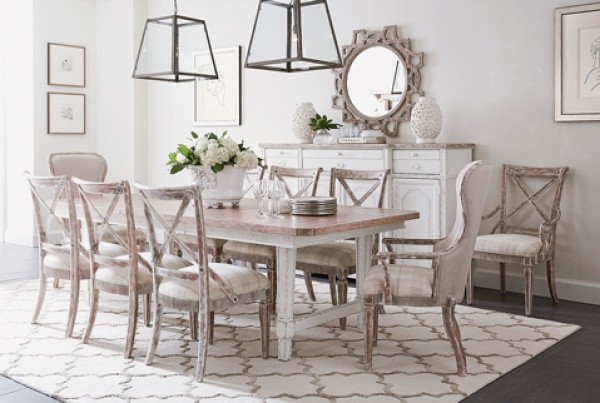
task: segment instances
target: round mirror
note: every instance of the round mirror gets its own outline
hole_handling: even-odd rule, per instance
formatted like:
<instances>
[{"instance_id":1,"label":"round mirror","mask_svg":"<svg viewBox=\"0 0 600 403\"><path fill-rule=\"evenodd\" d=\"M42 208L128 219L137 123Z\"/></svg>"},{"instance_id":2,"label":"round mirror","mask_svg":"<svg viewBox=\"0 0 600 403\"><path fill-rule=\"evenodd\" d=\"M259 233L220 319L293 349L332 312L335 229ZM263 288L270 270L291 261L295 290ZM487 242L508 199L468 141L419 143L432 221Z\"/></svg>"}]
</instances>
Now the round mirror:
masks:
<instances>
[{"instance_id":1,"label":"round mirror","mask_svg":"<svg viewBox=\"0 0 600 403\"><path fill-rule=\"evenodd\" d=\"M387 47L379 45L375 45L362 50L354 59L348 69L347 82L347 93L350 101L360 114L365 116L375 118L384 116L392 112L401 104L405 97L407 85L407 69L402 59L393 51Z\"/></svg>"}]
</instances>

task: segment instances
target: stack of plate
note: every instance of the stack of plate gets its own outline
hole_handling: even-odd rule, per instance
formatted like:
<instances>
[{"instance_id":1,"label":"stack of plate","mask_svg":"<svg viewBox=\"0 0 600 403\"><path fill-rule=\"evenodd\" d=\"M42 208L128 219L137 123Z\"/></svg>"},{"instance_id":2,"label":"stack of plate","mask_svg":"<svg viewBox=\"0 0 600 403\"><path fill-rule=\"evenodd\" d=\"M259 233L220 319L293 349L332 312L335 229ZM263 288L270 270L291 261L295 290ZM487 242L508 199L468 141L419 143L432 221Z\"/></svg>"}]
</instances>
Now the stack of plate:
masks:
<instances>
[{"instance_id":1,"label":"stack of plate","mask_svg":"<svg viewBox=\"0 0 600 403\"><path fill-rule=\"evenodd\" d=\"M292 215L308 215L313 216L332 215L337 213L337 199L334 197L301 197L292 199Z\"/></svg>"}]
</instances>

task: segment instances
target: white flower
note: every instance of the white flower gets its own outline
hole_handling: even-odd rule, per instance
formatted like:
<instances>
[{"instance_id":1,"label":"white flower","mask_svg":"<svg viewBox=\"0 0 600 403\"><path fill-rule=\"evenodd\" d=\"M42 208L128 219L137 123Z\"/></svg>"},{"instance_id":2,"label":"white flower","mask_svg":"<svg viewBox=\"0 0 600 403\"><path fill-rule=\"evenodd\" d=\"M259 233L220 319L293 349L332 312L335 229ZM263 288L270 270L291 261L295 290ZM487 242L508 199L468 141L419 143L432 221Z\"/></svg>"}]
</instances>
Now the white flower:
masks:
<instances>
[{"instance_id":1,"label":"white flower","mask_svg":"<svg viewBox=\"0 0 600 403\"><path fill-rule=\"evenodd\" d=\"M238 153L239 149L237 142L229 138L224 138L222 141L223 146L228 150L229 156L230 158L235 156Z\"/></svg>"},{"instance_id":2,"label":"white flower","mask_svg":"<svg viewBox=\"0 0 600 403\"><path fill-rule=\"evenodd\" d=\"M181 164L186 164L190 162L190 160L184 155L178 152L176 156L176 161Z\"/></svg>"},{"instance_id":3,"label":"white flower","mask_svg":"<svg viewBox=\"0 0 600 403\"><path fill-rule=\"evenodd\" d=\"M241 168L248 170L255 169L258 165L258 157L253 151L249 150L245 150L237 153L235 160L235 164Z\"/></svg>"}]
</instances>

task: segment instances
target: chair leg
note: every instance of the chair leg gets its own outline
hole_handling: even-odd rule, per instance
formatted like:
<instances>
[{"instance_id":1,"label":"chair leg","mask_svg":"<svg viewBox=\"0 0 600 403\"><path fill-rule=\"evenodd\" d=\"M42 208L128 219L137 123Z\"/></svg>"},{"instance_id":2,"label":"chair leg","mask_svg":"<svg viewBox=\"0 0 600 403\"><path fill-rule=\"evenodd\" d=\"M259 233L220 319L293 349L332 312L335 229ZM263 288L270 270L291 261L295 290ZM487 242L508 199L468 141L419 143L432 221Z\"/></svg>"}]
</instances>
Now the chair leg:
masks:
<instances>
[{"instance_id":1,"label":"chair leg","mask_svg":"<svg viewBox=\"0 0 600 403\"><path fill-rule=\"evenodd\" d=\"M199 329L198 346L198 352L196 368L196 373L195 378L197 382L202 382L203 380L207 356L208 345L207 340L208 336L207 317L208 312L206 307L200 304L200 308L198 314Z\"/></svg>"},{"instance_id":2,"label":"chair leg","mask_svg":"<svg viewBox=\"0 0 600 403\"><path fill-rule=\"evenodd\" d=\"M53 283L53 287L54 289L58 289L60 286L60 279L58 278L54 278Z\"/></svg>"},{"instance_id":3,"label":"chair leg","mask_svg":"<svg viewBox=\"0 0 600 403\"><path fill-rule=\"evenodd\" d=\"M269 312L270 306L270 301L267 299L260 302L259 307L259 312L261 332L262 358L265 359L269 358L270 331L270 321L271 313Z\"/></svg>"},{"instance_id":4,"label":"chair leg","mask_svg":"<svg viewBox=\"0 0 600 403\"><path fill-rule=\"evenodd\" d=\"M559 300L556 289L555 274L555 263L553 258L546 262L546 270L548 285L551 297L554 303L557 304L559 303Z\"/></svg>"},{"instance_id":5,"label":"chair leg","mask_svg":"<svg viewBox=\"0 0 600 403\"><path fill-rule=\"evenodd\" d=\"M33 316L31 322L33 324L37 323L41 309L43 305L45 297L47 284L47 279L45 274L41 270L40 274L39 285L38 297L35 308Z\"/></svg>"},{"instance_id":6,"label":"chair leg","mask_svg":"<svg viewBox=\"0 0 600 403\"><path fill-rule=\"evenodd\" d=\"M347 278L344 274L341 278L337 278L338 298L338 305L346 304L347 298L348 282ZM348 318L344 317L339 319L340 325L340 330L346 330L346 324Z\"/></svg>"},{"instance_id":7,"label":"chair leg","mask_svg":"<svg viewBox=\"0 0 600 403\"><path fill-rule=\"evenodd\" d=\"M209 315L209 320L208 324L209 328L208 335L208 342L211 346L214 342L214 324L215 312L210 310Z\"/></svg>"},{"instance_id":8,"label":"chair leg","mask_svg":"<svg viewBox=\"0 0 600 403\"><path fill-rule=\"evenodd\" d=\"M67 325L65 335L67 338L72 336L78 310L79 299L79 295L80 283L79 278L71 280L70 301L68 317Z\"/></svg>"},{"instance_id":9,"label":"chair leg","mask_svg":"<svg viewBox=\"0 0 600 403\"><path fill-rule=\"evenodd\" d=\"M83 340L84 344L88 343L94 326L97 314L98 309L99 297L99 290L95 289L92 289L91 301L89 313L88 322L84 333Z\"/></svg>"},{"instance_id":10,"label":"chair leg","mask_svg":"<svg viewBox=\"0 0 600 403\"><path fill-rule=\"evenodd\" d=\"M525 312L528 317L531 313L533 300L532 284L533 278L533 271L532 267L526 267L523 269L524 277L524 284L525 306Z\"/></svg>"},{"instance_id":11,"label":"chair leg","mask_svg":"<svg viewBox=\"0 0 600 403\"><path fill-rule=\"evenodd\" d=\"M271 314L274 315L276 314L277 292L277 271L274 263L267 263L267 274L270 281L271 291L270 299L271 307Z\"/></svg>"},{"instance_id":12,"label":"chair leg","mask_svg":"<svg viewBox=\"0 0 600 403\"><path fill-rule=\"evenodd\" d=\"M504 263L499 263L500 275L500 289L502 294L506 294L506 264Z\"/></svg>"},{"instance_id":13,"label":"chair leg","mask_svg":"<svg viewBox=\"0 0 600 403\"><path fill-rule=\"evenodd\" d=\"M373 317L373 323L374 321L373 328L373 346L377 346L378 342L378 333L379 311L379 307L381 307L384 305L378 304L375 307Z\"/></svg>"},{"instance_id":14,"label":"chair leg","mask_svg":"<svg viewBox=\"0 0 600 403\"><path fill-rule=\"evenodd\" d=\"M152 364L154 359L156 350L160 339L161 326L162 316L162 305L157 302L157 296L155 296L154 309L153 335L150 343L146 357L145 364L148 365Z\"/></svg>"},{"instance_id":15,"label":"chair leg","mask_svg":"<svg viewBox=\"0 0 600 403\"><path fill-rule=\"evenodd\" d=\"M338 301L336 285L336 275L332 274L329 274L328 278L329 282L331 298L333 306L338 305Z\"/></svg>"},{"instance_id":16,"label":"chair leg","mask_svg":"<svg viewBox=\"0 0 600 403\"><path fill-rule=\"evenodd\" d=\"M313 285L312 280L312 273L309 271L305 270L303 274L304 276L304 280L308 295L310 300L314 302L315 300L316 302L316 297L314 293Z\"/></svg>"},{"instance_id":17,"label":"chair leg","mask_svg":"<svg viewBox=\"0 0 600 403\"><path fill-rule=\"evenodd\" d=\"M197 341L198 339L198 318L197 313L193 311L189 311L189 318L190 336L192 340Z\"/></svg>"},{"instance_id":18,"label":"chair leg","mask_svg":"<svg viewBox=\"0 0 600 403\"><path fill-rule=\"evenodd\" d=\"M471 305L473 303L474 289L474 262L472 259L471 263L471 267L467 277L466 293L467 299L467 304Z\"/></svg>"},{"instance_id":19,"label":"chair leg","mask_svg":"<svg viewBox=\"0 0 600 403\"><path fill-rule=\"evenodd\" d=\"M365 338L365 355L364 359L365 365L365 370L370 371L372 368L373 337L374 331L374 315L375 307L374 296L370 295L364 297Z\"/></svg>"},{"instance_id":20,"label":"chair leg","mask_svg":"<svg viewBox=\"0 0 600 403\"><path fill-rule=\"evenodd\" d=\"M457 374L460 376L466 376L467 372L466 355L461 340L461 336L460 329L456 320L455 311L456 299L449 297L446 302L446 305L442 307L442 313L445 329L455 354L457 366Z\"/></svg>"},{"instance_id":21,"label":"chair leg","mask_svg":"<svg viewBox=\"0 0 600 403\"><path fill-rule=\"evenodd\" d=\"M127 335L124 353L124 358L131 358L133 353L134 346L135 340L135 336L138 318L138 306L139 308L138 294L130 291L129 300L128 327L127 331Z\"/></svg>"},{"instance_id":22,"label":"chair leg","mask_svg":"<svg viewBox=\"0 0 600 403\"><path fill-rule=\"evenodd\" d=\"M149 293L143 295L143 316L144 324L147 328L151 326L151 314L150 310L151 304L151 294Z\"/></svg>"}]
</instances>

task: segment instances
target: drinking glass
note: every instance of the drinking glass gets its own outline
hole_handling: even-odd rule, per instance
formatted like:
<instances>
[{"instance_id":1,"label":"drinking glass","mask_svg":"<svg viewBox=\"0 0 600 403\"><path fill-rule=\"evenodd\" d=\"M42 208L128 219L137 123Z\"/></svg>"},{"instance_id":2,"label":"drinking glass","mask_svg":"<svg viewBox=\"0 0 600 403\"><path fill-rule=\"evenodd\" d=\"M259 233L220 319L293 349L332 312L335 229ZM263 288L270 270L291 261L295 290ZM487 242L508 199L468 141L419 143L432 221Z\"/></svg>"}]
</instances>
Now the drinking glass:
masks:
<instances>
[{"instance_id":1,"label":"drinking glass","mask_svg":"<svg viewBox=\"0 0 600 403\"><path fill-rule=\"evenodd\" d=\"M263 199L267 193L267 181L263 180L254 180L252 189L255 198L256 198L258 205L258 211L255 217L262 219L267 218L263 211Z\"/></svg>"},{"instance_id":2,"label":"drinking glass","mask_svg":"<svg viewBox=\"0 0 600 403\"><path fill-rule=\"evenodd\" d=\"M279 180L274 180L270 181L268 189L268 198L273 201L275 209L275 213L270 216L273 218L280 219L285 217L280 214L279 204L279 200L284 196L285 191L283 181Z\"/></svg>"}]
</instances>

